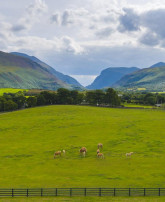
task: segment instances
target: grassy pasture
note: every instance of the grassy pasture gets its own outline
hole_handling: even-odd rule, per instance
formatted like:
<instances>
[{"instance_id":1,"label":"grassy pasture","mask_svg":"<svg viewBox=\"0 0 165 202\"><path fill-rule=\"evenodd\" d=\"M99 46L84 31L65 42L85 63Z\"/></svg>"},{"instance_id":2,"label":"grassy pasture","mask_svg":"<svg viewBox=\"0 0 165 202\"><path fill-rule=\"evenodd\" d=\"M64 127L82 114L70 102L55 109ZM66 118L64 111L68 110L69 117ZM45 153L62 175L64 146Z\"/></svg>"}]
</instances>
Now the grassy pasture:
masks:
<instances>
[{"instance_id":1,"label":"grassy pasture","mask_svg":"<svg viewBox=\"0 0 165 202\"><path fill-rule=\"evenodd\" d=\"M20 89L8 88L0 88L0 96L1 96L5 93L16 93L20 91L28 91L24 89Z\"/></svg>"},{"instance_id":2,"label":"grassy pasture","mask_svg":"<svg viewBox=\"0 0 165 202\"><path fill-rule=\"evenodd\" d=\"M13 198L1 199L0 201L3 202L38 202L55 202L53 201L60 202L91 202L95 201L100 202L110 202L108 201L117 202L152 202L163 202L165 201L165 197L35 197L33 198Z\"/></svg>"},{"instance_id":3,"label":"grassy pasture","mask_svg":"<svg viewBox=\"0 0 165 202\"><path fill-rule=\"evenodd\" d=\"M141 108L151 108L149 109L153 108L157 108L155 106L147 105L137 104L127 103L123 103L124 107L131 107L138 108L136 107Z\"/></svg>"},{"instance_id":4,"label":"grassy pasture","mask_svg":"<svg viewBox=\"0 0 165 202\"><path fill-rule=\"evenodd\" d=\"M165 116L165 112L149 109L140 110L136 109L118 109L78 106L47 106L45 107L39 107L8 113L0 114L0 171L0 188L10 188L57 187L164 187L165 175L164 166L165 168L165 134L164 130ZM103 152L106 159L96 159L97 142L103 142ZM61 158L53 159L54 151L66 149L66 156ZM86 146L88 150L86 158L82 158L79 154L79 147ZM126 158L125 153L132 151L136 153L130 158Z\"/></svg>"}]
</instances>

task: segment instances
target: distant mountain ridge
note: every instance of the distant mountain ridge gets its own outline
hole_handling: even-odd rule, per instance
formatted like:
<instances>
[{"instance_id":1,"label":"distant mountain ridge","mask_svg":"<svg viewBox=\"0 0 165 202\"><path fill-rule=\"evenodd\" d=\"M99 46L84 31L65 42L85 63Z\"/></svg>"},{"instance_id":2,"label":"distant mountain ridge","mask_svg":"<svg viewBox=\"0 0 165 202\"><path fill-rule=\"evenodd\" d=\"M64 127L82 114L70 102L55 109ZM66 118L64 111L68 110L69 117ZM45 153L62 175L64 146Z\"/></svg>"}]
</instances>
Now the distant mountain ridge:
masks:
<instances>
[{"instance_id":1,"label":"distant mountain ridge","mask_svg":"<svg viewBox=\"0 0 165 202\"><path fill-rule=\"evenodd\" d=\"M123 76L136 71L140 69L136 67L109 67L111 68L104 69L99 76L98 75L92 84L87 86L86 88L89 89L101 89L107 87L112 87L116 82L120 80Z\"/></svg>"},{"instance_id":2,"label":"distant mountain ridge","mask_svg":"<svg viewBox=\"0 0 165 202\"><path fill-rule=\"evenodd\" d=\"M62 74L62 73L55 70L54 68L43 62L37 58L33 56L30 56L26 54L18 52L12 52L10 53L17 56L21 56L29 59L39 64L47 69L48 69L48 71L59 79L68 84L75 86L75 88L78 87L83 87L77 80L70 76Z\"/></svg>"},{"instance_id":3,"label":"distant mountain ridge","mask_svg":"<svg viewBox=\"0 0 165 202\"><path fill-rule=\"evenodd\" d=\"M75 88L73 86L68 84L61 80L51 73L49 69L45 66L38 63L26 57L16 55L0 51L0 88L13 88L30 89L34 88L39 89L44 89L55 90L62 87L65 88L71 89Z\"/></svg>"},{"instance_id":4,"label":"distant mountain ridge","mask_svg":"<svg viewBox=\"0 0 165 202\"><path fill-rule=\"evenodd\" d=\"M149 68L160 67L165 66L165 63L163 62L159 62L155 64L149 67Z\"/></svg>"},{"instance_id":5,"label":"distant mountain ridge","mask_svg":"<svg viewBox=\"0 0 165 202\"><path fill-rule=\"evenodd\" d=\"M145 88L148 90L156 91L160 90L161 91L165 91L165 63L161 62L157 63L148 68L140 69L140 70L129 74L122 77L119 81L115 83L114 87L118 87L131 88L135 87L140 88Z\"/></svg>"}]
</instances>

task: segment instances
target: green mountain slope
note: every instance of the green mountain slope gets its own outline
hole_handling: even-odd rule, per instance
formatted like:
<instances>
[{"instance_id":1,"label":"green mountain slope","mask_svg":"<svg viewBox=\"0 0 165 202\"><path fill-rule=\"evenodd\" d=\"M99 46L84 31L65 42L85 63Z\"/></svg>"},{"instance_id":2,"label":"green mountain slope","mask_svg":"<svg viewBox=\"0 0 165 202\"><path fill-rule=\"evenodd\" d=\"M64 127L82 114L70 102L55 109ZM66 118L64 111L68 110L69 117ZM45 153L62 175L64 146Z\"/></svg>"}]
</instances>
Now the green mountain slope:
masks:
<instances>
[{"instance_id":1,"label":"green mountain slope","mask_svg":"<svg viewBox=\"0 0 165 202\"><path fill-rule=\"evenodd\" d=\"M19 56L16 56L12 54L8 53L0 52L0 88L14 88L29 89L33 88L44 89L50 89L55 90L58 88L62 87L67 88L71 88L71 86L62 81L48 71L48 69L33 61L27 58Z\"/></svg>"},{"instance_id":2,"label":"green mountain slope","mask_svg":"<svg viewBox=\"0 0 165 202\"><path fill-rule=\"evenodd\" d=\"M70 76L62 74L62 73L57 71L53 68L47 64L37 58L33 56L30 56L26 54L17 52L12 52L10 53L18 56L22 56L26 58L28 58L33 61L39 64L48 70L48 71L59 79L63 81L68 84L75 86L73 87L78 87L83 88L83 86L75 79Z\"/></svg>"},{"instance_id":3,"label":"green mountain slope","mask_svg":"<svg viewBox=\"0 0 165 202\"><path fill-rule=\"evenodd\" d=\"M87 86L88 89L99 89L107 87L110 87L119 80L125 75L135 71L140 70L136 67L129 67L131 68L125 67L110 67L112 68L108 68L102 71L101 73L94 81L91 85Z\"/></svg>"},{"instance_id":4,"label":"green mountain slope","mask_svg":"<svg viewBox=\"0 0 165 202\"><path fill-rule=\"evenodd\" d=\"M129 88L136 87L141 88L139 87L145 88L148 90L164 91L165 89L165 65L156 67L158 65L156 64L148 68L142 69L136 72L131 73L121 78L114 86L117 87L125 87Z\"/></svg>"}]
</instances>

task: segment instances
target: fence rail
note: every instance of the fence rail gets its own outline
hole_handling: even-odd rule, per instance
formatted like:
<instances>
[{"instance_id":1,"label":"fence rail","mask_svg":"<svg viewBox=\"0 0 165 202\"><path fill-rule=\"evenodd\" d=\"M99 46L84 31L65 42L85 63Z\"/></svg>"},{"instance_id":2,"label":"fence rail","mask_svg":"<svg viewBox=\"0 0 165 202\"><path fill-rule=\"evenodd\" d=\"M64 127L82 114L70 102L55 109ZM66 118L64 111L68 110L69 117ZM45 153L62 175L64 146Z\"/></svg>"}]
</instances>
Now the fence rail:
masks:
<instances>
[{"instance_id":1,"label":"fence rail","mask_svg":"<svg viewBox=\"0 0 165 202\"><path fill-rule=\"evenodd\" d=\"M23 189L0 189L0 197L29 197L42 196L40 197L49 196L165 196L165 188L31 188L27 189L21 188Z\"/></svg>"}]
</instances>

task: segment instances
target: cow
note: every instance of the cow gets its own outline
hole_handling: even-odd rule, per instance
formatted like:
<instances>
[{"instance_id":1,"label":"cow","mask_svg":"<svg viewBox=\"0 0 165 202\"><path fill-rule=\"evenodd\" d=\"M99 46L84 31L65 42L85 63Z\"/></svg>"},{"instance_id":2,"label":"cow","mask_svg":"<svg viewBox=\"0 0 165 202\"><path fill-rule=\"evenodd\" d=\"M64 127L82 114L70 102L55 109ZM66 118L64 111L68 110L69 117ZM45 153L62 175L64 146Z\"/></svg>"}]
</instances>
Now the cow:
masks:
<instances>
[{"instance_id":1,"label":"cow","mask_svg":"<svg viewBox=\"0 0 165 202\"><path fill-rule=\"evenodd\" d=\"M126 157L130 156L135 152L128 152L130 153L126 153Z\"/></svg>"},{"instance_id":2,"label":"cow","mask_svg":"<svg viewBox=\"0 0 165 202\"><path fill-rule=\"evenodd\" d=\"M61 151L56 151L54 154L54 158L57 156L61 156Z\"/></svg>"},{"instance_id":3,"label":"cow","mask_svg":"<svg viewBox=\"0 0 165 202\"><path fill-rule=\"evenodd\" d=\"M102 149L103 148L103 144L102 143L98 143L98 149L101 148Z\"/></svg>"},{"instance_id":4,"label":"cow","mask_svg":"<svg viewBox=\"0 0 165 202\"><path fill-rule=\"evenodd\" d=\"M97 154L101 152L99 151L101 150L97 149Z\"/></svg>"},{"instance_id":5,"label":"cow","mask_svg":"<svg viewBox=\"0 0 165 202\"><path fill-rule=\"evenodd\" d=\"M81 155L82 153L83 157L85 157L87 150L85 147L82 147L79 151Z\"/></svg>"},{"instance_id":6,"label":"cow","mask_svg":"<svg viewBox=\"0 0 165 202\"><path fill-rule=\"evenodd\" d=\"M97 156L99 158L104 159L104 154L102 153L98 153Z\"/></svg>"}]
</instances>

